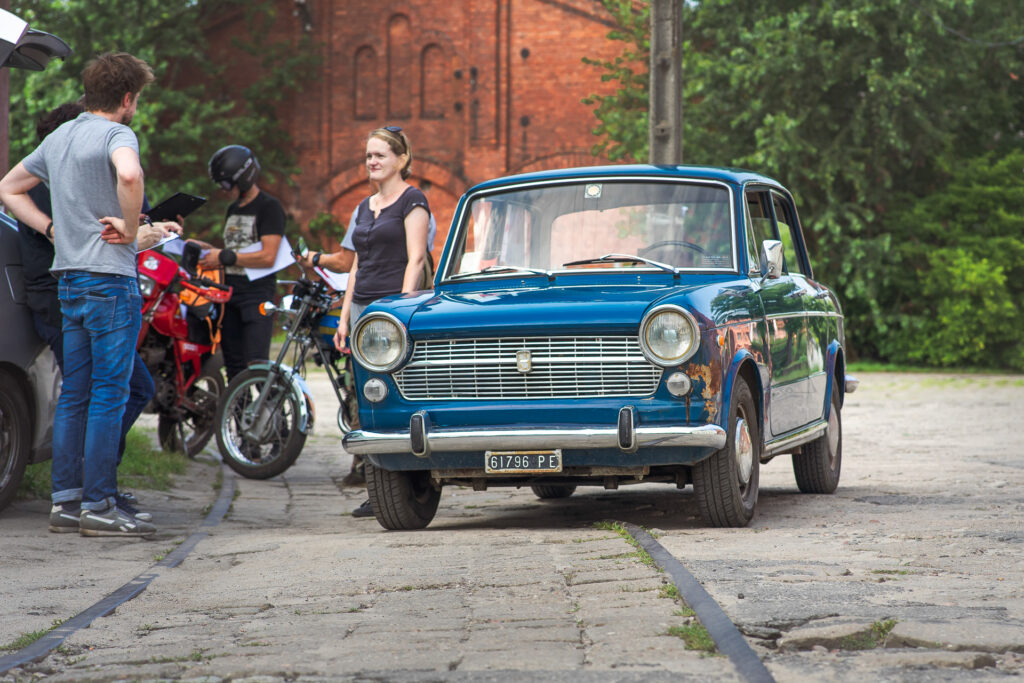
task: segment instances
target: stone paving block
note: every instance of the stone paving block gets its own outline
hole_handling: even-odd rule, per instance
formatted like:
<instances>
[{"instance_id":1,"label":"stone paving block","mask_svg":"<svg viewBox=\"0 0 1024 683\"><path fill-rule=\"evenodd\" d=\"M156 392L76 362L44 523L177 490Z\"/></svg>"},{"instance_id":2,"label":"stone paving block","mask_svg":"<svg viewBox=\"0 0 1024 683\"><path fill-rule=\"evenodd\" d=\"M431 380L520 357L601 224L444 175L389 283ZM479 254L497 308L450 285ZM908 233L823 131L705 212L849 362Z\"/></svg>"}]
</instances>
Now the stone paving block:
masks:
<instances>
[{"instance_id":1,"label":"stone paving block","mask_svg":"<svg viewBox=\"0 0 1024 683\"><path fill-rule=\"evenodd\" d=\"M956 651L972 651L994 653L1013 652L1024 653L1024 624L1013 621L998 622L975 619L961 619L954 622L898 621L886 640L885 647L921 647L933 649L944 649Z\"/></svg>"}]
</instances>

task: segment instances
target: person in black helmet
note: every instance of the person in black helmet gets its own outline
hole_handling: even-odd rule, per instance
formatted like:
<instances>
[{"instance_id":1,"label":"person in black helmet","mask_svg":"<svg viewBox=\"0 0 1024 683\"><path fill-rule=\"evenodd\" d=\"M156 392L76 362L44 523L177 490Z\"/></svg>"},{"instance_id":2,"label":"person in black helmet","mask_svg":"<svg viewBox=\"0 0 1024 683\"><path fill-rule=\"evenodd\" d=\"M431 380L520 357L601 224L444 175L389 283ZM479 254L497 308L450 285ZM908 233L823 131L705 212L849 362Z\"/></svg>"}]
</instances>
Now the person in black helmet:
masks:
<instances>
[{"instance_id":1,"label":"person in black helmet","mask_svg":"<svg viewBox=\"0 0 1024 683\"><path fill-rule=\"evenodd\" d=\"M233 294L225 308L222 326L222 347L228 381L245 369L250 361L268 359L272 332L272 318L261 315L259 305L275 296L276 276L270 275L250 281L245 268L267 268L273 265L285 230L285 213L279 200L260 189L256 183L261 166L250 148L238 145L229 145L218 150L209 161L209 176L222 190L232 193L235 199L226 212L223 250L198 242L207 250L199 261L204 268L225 267L225 284L233 286Z\"/></svg>"}]
</instances>

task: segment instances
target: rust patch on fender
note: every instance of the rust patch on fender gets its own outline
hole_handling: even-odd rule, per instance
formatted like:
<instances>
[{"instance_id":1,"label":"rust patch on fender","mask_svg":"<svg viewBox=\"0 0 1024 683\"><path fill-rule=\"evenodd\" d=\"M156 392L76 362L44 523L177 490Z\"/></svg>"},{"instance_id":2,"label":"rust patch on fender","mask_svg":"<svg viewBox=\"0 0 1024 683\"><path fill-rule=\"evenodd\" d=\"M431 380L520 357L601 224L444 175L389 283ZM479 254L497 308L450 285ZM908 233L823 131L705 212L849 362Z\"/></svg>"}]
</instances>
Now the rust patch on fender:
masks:
<instances>
[{"instance_id":1,"label":"rust patch on fender","mask_svg":"<svg viewBox=\"0 0 1024 683\"><path fill-rule=\"evenodd\" d=\"M720 391L720 372L715 369L716 361L712 360L711 364L693 364L688 367L687 374L695 385L700 382L701 393L708 415L708 423L714 422L718 413L718 404L717 397Z\"/></svg>"}]
</instances>

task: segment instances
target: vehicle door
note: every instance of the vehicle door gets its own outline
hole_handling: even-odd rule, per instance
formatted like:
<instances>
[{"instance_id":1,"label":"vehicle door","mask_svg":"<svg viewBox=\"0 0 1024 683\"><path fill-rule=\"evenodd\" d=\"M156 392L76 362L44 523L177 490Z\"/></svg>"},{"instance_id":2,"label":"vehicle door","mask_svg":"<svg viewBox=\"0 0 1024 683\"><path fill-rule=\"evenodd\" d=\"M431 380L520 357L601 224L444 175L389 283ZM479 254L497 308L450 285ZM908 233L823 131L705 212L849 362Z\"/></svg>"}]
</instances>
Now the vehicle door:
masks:
<instances>
[{"instance_id":1,"label":"vehicle door","mask_svg":"<svg viewBox=\"0 0 1024 683\"><path fill-rule=\"evenodd\" d=\"M804 300L805 291L800 276L800 266L794 254L785 251L782 273L778 277L764 280L759 293L765 316L767 355L769 362L769 398L767 404L768 418L766 422L773 437L793 431L807 422L807 392L806 381L809 370L807 355L807 334ZM746 186L745 191L745 207L753 238L758 250L763 240L781 240L786 247L775 216L774 194L771 188L760 186Z\"/></svg>"},{"instance_id":2,"label":"vehicle door","mask_svg":"<svg viewBox=\"0 0 1024 683\"><path fill-rule=\"evenodd\" d=\"M836 337L835 327L836 321L827 289L821 287L814 281L798 218L792 198L774 189L772 195L773 212L780 239L783 243L785 259L790 277L799 290L804 314L804 330L800 352L803 356L802 367L806 375L802 383L802 424L807 424L823 416L827 378L825 363L829 341Z\"/></svg>"}]
</instances>

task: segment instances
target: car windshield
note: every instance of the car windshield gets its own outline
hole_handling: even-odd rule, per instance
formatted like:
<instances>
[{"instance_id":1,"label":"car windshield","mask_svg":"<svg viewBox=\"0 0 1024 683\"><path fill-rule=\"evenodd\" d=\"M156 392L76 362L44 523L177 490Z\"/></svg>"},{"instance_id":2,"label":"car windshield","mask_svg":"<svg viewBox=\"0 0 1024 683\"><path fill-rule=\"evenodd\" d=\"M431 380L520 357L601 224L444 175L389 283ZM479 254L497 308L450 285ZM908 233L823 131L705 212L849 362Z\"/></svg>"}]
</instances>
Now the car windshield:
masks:
<instances>
[{"instance_id":1,"label":"car windshield","mask_svg":"<svg viewBox=\"0 0 1024 683\"><path fill-rule=\"evenodd\" d=\"M718 183L592 180L568 184L542 185L481 195L471 200L459 227L458 248L448 277L465 277L478 272L483 276L535 271L582 270L596 268L653 267L649 262L599 258L609 254L636 256L684 270L734 270L733 218L729 190Z\"/></svg>"}]
</instances>

